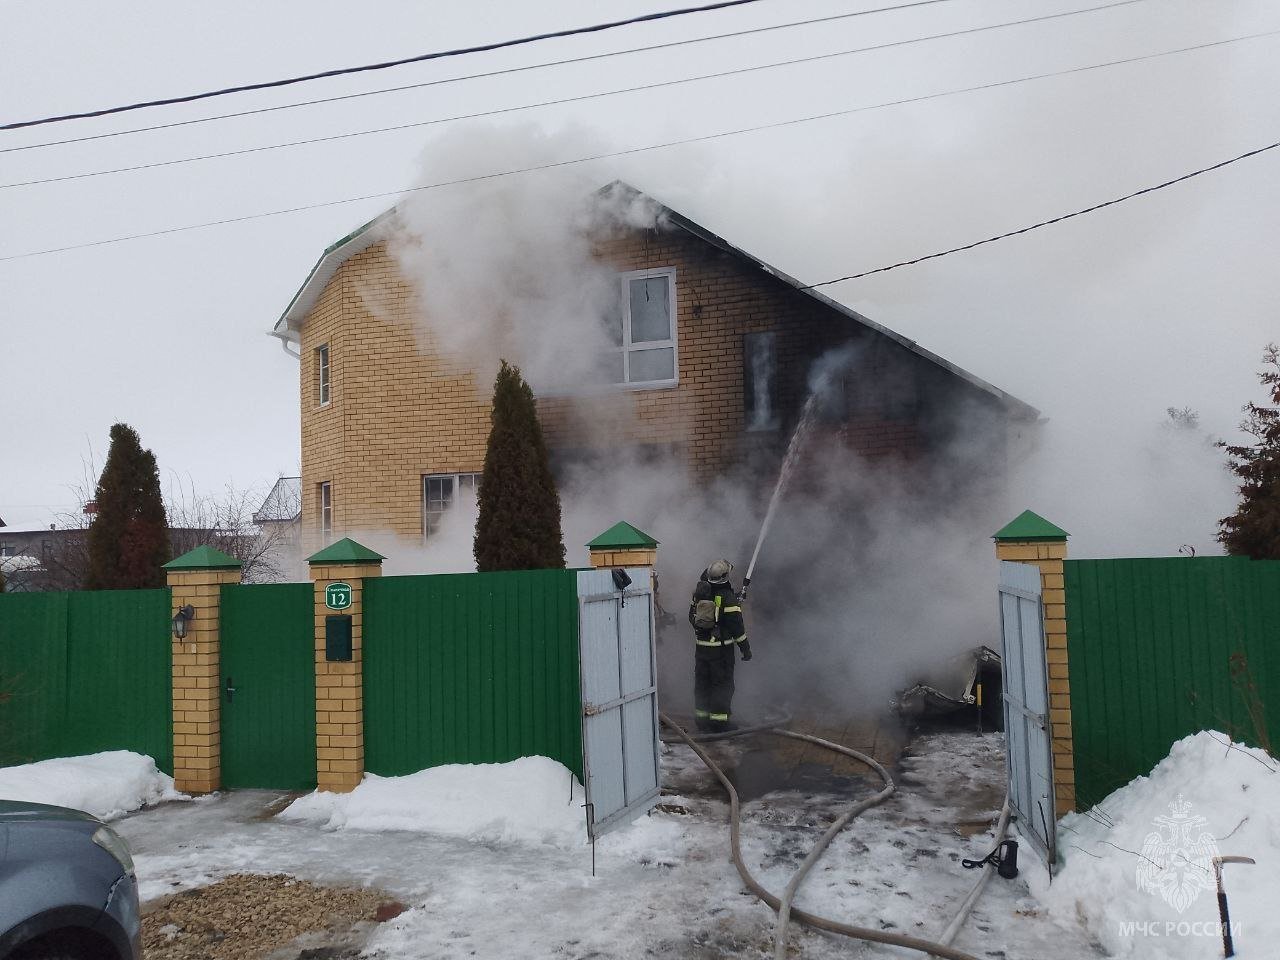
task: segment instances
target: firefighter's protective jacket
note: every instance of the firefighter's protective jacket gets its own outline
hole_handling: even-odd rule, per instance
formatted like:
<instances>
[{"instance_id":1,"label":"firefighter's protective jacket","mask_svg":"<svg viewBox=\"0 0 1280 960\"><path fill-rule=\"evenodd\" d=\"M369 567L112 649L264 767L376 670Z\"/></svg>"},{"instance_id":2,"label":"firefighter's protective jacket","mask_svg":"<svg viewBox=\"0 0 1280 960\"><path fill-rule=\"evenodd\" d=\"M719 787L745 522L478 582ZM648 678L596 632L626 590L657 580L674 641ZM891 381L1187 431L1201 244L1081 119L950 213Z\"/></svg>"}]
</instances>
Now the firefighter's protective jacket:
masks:
<instances>
[{"instance_id":1,"label":"firefighter's protective jacket","mask_svg":"<svg viewBox=\"0 0 1280 960\"><path fill-rule=\"evenodd\" d=\"M695 641L699 651L717 651L724 647L743 642L747 639L744 620L740 602L731 584L727 582L716 584L707 581L705 571L694 591L689 610L689 621L695 631ZM715 606L715 625L709 629L700 628L695 622L695 612L699 601L711 600Z\"/></svg>"}]
</instances>

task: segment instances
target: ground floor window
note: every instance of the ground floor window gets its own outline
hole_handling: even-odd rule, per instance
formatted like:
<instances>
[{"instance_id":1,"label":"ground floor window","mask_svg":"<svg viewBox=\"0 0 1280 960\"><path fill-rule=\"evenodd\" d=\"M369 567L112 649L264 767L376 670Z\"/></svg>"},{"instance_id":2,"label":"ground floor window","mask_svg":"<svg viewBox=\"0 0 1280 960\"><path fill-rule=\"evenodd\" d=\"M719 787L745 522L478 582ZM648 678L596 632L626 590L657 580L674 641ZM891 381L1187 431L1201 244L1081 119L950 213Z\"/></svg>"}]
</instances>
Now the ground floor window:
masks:
<instances>
[{"instance_id":1,"label":"ground floor window","mask_svg":"<svg viewBox=\"0 0 1280 960\"><path fill-rule=\"evenodd\" d=\"M326 542L332 537L333 527L332 494L331 482L327 481L318 484L318 512L319 528L323 538Z\"/></svg>"},{"instance_id":2,"label":"ground floor window","mask_svg":"<svg viewBox=\"0 0 1280 960\"><path fill-rule=\"evenodd\" d=\"M480 474L475 473L427 475L423 477L423 536L428 537L437 532L445 514L455 502L459 494L463 493L474 497L479 485Z\"/></svg>"}]
</instances>

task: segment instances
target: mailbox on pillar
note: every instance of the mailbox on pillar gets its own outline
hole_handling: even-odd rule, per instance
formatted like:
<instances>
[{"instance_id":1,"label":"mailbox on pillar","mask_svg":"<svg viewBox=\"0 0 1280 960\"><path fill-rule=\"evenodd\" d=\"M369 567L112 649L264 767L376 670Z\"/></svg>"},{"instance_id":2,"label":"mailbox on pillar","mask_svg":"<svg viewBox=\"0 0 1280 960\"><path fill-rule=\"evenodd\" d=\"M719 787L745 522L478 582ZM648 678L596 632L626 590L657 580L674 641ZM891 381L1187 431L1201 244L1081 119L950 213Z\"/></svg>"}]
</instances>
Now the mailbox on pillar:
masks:
<instances>
[{"instance_id":1,"label":"mailbox on pillar","mask_svg":"<svg viewBox=\"0 0 1280 960\"><path fill-rule=\"evenodd\" d=\"M352 662L352 617L348 615L328 615L325 619L325 649L327 662Z\"/></svg>"}]
</instances>

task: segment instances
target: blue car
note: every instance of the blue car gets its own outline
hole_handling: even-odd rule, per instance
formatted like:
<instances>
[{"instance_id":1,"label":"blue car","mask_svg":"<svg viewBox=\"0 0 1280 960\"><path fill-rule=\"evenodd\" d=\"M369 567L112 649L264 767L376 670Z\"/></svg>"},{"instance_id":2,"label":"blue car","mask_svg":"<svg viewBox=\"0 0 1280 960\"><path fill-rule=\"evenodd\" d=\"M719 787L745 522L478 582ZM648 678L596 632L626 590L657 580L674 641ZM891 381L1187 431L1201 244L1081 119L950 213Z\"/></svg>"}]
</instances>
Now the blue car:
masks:
<instances>
[{"instance_id":1,"label":"blue car","mask_svg":"<svg viewBox=\"0 0 1280 960\"><path fill-rule=\"evenodd\" d=\"M89 814L66 808L0 799L0 960L141 960L141 946L138 890L132 859L126 844L111 828Z\"/></svg>"}]
</instances>

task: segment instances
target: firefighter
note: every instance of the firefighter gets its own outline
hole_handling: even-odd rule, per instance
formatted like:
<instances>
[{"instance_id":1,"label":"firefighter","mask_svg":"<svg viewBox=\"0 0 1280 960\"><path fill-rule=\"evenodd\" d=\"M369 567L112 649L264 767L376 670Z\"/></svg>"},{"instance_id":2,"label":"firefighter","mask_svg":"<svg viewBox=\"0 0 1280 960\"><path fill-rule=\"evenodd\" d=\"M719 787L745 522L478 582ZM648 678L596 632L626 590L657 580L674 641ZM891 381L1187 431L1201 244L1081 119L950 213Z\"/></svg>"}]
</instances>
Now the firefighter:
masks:
<instances>
[{"instance_id":1,"label":"firefighter","mask_svg":"<svg viewBox=\"0 0 1280 960\"><path fill-rule=\"evenodd\" d=\"M721 732L735 729L730 722L736 652L740 648L743 661L749 661L752 656L746 633L741 604L729 578L733 566L727 559L716 559L704 570L691 599L689 620L695 631L695 718L698 729L705 732Z\"/></svg>"}]
</instances>

